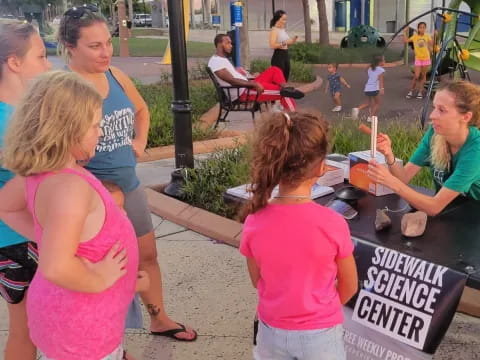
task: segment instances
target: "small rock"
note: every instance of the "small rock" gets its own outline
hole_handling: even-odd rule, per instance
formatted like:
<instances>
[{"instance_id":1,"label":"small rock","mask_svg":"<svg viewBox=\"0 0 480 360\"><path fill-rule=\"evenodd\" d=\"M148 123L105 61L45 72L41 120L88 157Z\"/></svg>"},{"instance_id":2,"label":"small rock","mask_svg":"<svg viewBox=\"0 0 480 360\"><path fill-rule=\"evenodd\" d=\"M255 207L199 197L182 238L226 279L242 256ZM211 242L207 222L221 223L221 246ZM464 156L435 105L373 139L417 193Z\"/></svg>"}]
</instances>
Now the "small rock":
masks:
<instances>
[{"instance_id":1,"label":"small rock","mask_svg":"<svg viewBox=\"0 0 480 360\"><path fill-rule=\"evenodd\" d=\"M403 235L409 237L414 237L421 236L424 232L426 228L427 218L427 214L421 211L419 211L412 213L408 213L403 216L401 222L401 230Z\"/></svg>"},{"instance_id":2,"label":"small rock","mask_svg":"<svg viewBox=\"0 0 480 360\"><path fill-rule=\"evenodd\" d=\"M386 214L385 210L378 209L376 210L375 227L376 231L380 231L387 228L391 226L391 220L387 214Z\"/></svg>"}]
</instances>

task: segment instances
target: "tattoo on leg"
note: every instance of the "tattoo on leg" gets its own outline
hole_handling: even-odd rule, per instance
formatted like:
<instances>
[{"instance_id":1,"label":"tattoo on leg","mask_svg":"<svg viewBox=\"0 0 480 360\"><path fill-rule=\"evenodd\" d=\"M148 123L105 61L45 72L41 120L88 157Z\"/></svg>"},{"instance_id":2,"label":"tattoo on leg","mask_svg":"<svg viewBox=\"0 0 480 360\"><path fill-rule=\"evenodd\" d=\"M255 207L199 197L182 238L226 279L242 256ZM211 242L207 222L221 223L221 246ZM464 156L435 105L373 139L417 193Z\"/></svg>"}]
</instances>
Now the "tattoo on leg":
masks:
<instances>
[{"instance_id":1,"label":"tattoo on leg","mask_svg":"<svg viewBox=\"0 0 480 360\"><path fill-rule=\"evenodd\" d=\"M159 315L160 314L160 310L159 307L153 304L147 304L147 310L150 315L155 316Z\"/></svg>"}]
</instances>

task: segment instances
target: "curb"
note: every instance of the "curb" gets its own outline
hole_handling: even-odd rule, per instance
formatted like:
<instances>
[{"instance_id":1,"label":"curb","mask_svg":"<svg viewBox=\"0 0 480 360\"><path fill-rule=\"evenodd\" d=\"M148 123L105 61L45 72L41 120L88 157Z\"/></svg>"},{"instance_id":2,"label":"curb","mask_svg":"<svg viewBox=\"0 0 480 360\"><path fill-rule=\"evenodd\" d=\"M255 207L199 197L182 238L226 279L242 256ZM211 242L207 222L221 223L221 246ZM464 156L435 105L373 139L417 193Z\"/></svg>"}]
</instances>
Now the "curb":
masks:
<instances>
[{"instance_id":1,"label":"curb","mask_svg":"<svg viewBox=\"0 0 480 360\"><path fill-rule=\"evenodd\" d=\"M338 64L339 69L340 68L365 68L371 65L368 63L355 63L353 64ZM402 60L398 60L398 61L386 63L383 67L388 68L396 67L404 65ZM315 68L325 68L329 65L327 64L313 64L311 65Z\"/></svg>"},{"instance_id":2,"label":"curb","mask_svg":"<svg viewBox=\"0 0 480 360\"><path fill-rule=\"evenodd\" d=\"M243 144L246 140L246 134L238 131L238 135L225 137L221 137L214 139L193 142L193 150L194 154L201 154L213 152L221 148L231 148L235 147L239 144ZM175 146L172 145L150 148L146 150L147 152L137 159L138 163L167 159L175 157ZM229 131L228 135L232 135L236 132Z\"/></svg>"},{"instance_id":3,"label":"curb","mask_svg":"<svg viewBox=\"0 0 480 360\"><path fill-rule=\"evenodd\" d=\"M240 244L241 234L243 225L236 221L214 214L203 209L197 208L181 201L166 195L161 192L166 185L159 185L145 189L150 210L155 214L170 221L199 233L210 238L238 248Z\"/></svg>"}]
</instances>

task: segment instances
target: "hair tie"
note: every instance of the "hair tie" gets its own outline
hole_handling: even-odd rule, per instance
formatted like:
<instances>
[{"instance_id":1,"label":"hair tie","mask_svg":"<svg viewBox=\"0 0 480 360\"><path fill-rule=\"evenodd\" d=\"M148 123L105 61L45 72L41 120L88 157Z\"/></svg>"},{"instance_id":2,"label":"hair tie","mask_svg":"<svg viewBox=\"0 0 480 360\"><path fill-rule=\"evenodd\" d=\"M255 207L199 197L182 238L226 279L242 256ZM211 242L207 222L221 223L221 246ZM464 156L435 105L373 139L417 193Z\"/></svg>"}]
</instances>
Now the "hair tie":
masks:
<instances>
[{"instance_id":1,"label":"hair tie","mask_svg":"<svg viewBox=\"0 0 480 360\"><path fill-rule=\"evenodd\" d=\"M286 123L288 128L290 129L293 126L292 121L289 115L287 114L289 113L284 112L282 113L286 119Z\"/></svg>"}]
</instances>

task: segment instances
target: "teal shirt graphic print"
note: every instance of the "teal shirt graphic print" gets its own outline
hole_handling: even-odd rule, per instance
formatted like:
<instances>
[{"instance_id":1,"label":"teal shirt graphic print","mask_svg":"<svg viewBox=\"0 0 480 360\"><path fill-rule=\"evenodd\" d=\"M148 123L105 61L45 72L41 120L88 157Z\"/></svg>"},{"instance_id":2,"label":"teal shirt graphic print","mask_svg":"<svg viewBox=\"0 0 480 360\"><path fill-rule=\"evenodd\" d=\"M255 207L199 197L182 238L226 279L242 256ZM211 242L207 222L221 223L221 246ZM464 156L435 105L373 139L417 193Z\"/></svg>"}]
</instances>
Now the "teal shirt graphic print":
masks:
<instances>
[{"instance_id":1,"label":"teal shirt graphic print","mask_svg":"<svg viewBox=\"0 0 480 360\"><path fill-rule=\"evenodd\" d=\"M468 136L465 142L458 152L452 156L451 162L449 170L435 168L431 162L431 142L434 132L432 126L428 129L415 152L411 157L410 162L418 166L429 166L432 174L437 192L444 187L467 196L476 200L480 200L480 168L479 164L480 158L480 130L474 126L470 126Z\"/></svg>"},{"instance_id":2,"label":"teal shirt graphic print","mask_svg":"<svg viewBox=\"0 0 480 360\"><path fill-rule=\"evenodd\" d=\"M86 168L94 174L98 179L109 181L114 183L121 187L123 192L129 192L135 190L140 183L135 173L136 159L132 147L132 141L134 137L135 109L133 104L117 80L113 77L112 73L109 71L105 73L109 84L109 91L107 97L103 100L102 111L102 119L100 125L103 133L98 142L95 155L89 162Z\"/></svg>"},{"instance_id":3,"label":"teal shirt graphic print","mask_svg":"<svg viewBox=\"0 0 480 360\"><path fill-rule=\"evenodd\" d=\"M95 151L102 152L111 152L124 146L131 146L134 126L134 112L132 107L126 107L104 114L104 115L100 125L104 134L100 138Z\"/></svg>"}]
</instances>

